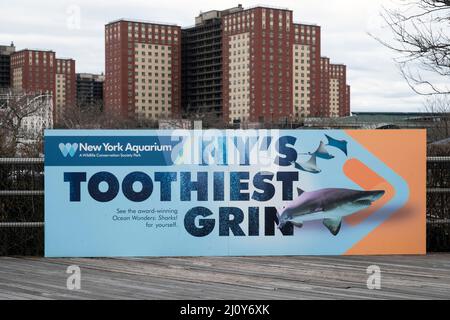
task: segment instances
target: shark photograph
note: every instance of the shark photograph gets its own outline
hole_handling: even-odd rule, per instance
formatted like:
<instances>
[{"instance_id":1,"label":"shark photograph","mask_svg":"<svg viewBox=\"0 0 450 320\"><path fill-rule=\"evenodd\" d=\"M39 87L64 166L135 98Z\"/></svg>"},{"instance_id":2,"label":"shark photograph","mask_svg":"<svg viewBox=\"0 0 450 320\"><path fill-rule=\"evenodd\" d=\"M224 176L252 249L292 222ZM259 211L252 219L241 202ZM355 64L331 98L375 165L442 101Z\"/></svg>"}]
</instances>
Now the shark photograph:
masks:
<instances>
[{"instance_id":1,"label":"shark photograph","mask_svg":"<svg viewBox=\"0 0 450 320\"><path fill-rule=\"evenodd\" d=\"M331 188L316 190L317 191L306 192L298 188L298 197L281 210L278 214L279 224L278 226L281 230L286 224L290 223L296 227L301 228L305 222L321 220L326 228L335 236L339 233L343 218L356 213L372 205L372 203L379 199L385 194L385 190L364 191L348 189Z\"/></svg>"}]
</instances>

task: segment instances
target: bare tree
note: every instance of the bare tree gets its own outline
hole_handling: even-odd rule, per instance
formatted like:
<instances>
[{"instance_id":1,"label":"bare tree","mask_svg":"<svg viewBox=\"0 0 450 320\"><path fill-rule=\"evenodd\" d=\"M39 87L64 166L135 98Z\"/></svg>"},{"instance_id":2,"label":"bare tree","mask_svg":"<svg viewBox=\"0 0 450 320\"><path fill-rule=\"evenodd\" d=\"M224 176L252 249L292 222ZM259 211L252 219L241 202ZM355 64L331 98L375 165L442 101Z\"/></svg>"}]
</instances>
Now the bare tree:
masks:
<instances>
[{"instance_id":1,"label":"bare tree","mask_svg":"<svg viewBox=\"0 0 450 320\"><path fill-rule=\"evenodd\" d=\"M76 106L67 106L63 109L63 113L58 116L55 122L54 128L59 129L90 129L101 128L100 120L102 120L103 116L102 111L100 105L95 104L93 105L87 105L82 107Z\"/></svg>"},{"instance_id":2,"label":"bare tree","mask_svg":"<svg viewBox=\"0 0 450 320\"><path fill-rule=\"evenodd\" d=\"M42 157L44 153L44 144L43 135L38 136L32 140L30 140L25 143L21 144L18 151L20 156L25 158L29 157L30 158L35 158Z\"/></svg>"},{"instance_id":3,"label":"bare tree","mask_svg":"<svg viewBox=\"0 0 450 320\"><path fill-rule=\"evenodd\" d=\"M0 98L2 101L0 111L0 131L2 134L0 150L3 156L15 156L22 148L25 144L35 143L39 137L40 133L27 130L24 125L31 117L44 117L46 112L51 114L52 110L42 110L50 107L49 100L52 97L45 94L27 94L15 92L10 92L5 94Z\"/></svg>"},{"instance_id":4,"label":"bare tree","mask_svg":"<svg viewBox=\"0 0 450 320\"><path fill-rule=\"evenodd\" d=\"M210 112L205 112L198 114L191 115L187 115L188 118L193 121L197 120L201 120L202 122L202 127L206 129L226 129L230 127L230 126L225 120L222 116L218 116L217 112L213 111L208 111Z\"/></svg>"},{"instance_id":5,"label":"bare tree","mask_svg":"<svg viewBox=\"0 0 450 320\"><path fill-rule=\"evenodd\" d=\"M423 95L437 95L450 93L450 87L447 83L450 75L450 0L399 0L400 5L394 9L384 9L381 15L393 36L393 41L371 35L387 47L397 52L399 56L396 60L404 77L412 89L417 93Z\"/></svg>"},{"instance_id":6,"label":"bare tree","mask_svg":"<svg viewBox=\"0 0 450 320\"><path fill-rule=\"evenodd\" d=\"M0 157L14 157L16 149L15 147L9 138L9 134L7 129L3 128L0 128ZM0 117L2 116L1 113L2 113L0 110Z\"/></svg>"},{"instance_id":7,"label":"bare tree","mask_svg":"<svg viewBox=\"0 0 450 320\"><path fill-rule=\"evenodd\" d=\"M428 129L428 134L432 141L444 139L450 137L450 95L440 95L436 96L427 98L424 104L424 108L426 112L430 113L433 118L434 123L435 124Z\"/></svg>"},{"instance_id":8,"label":"bare tree","mask_svg":"<svg viewBox=\"0 0 450 320\"><path fill-rule=\"evenodd\" d=\"M178 114L178 118L188 120L192 122L195 121L202 121L202 128L207 129L227 129L232 127L225 119L220 112L211 108L209 110L207 109L197 111L189 110L183 110ZM176 118L174 121L178 121Z\"/></svg>"},{"instance_id":9,"label":"bare tree","mask_svg":"<svg viewBox=\"0 0 450 320\"><path fill-rule=\"evenodd\" d=\"M112 113L105 112L102 107L102 103L93 103L95 104L81 106L77 105L64 107L64 112L57 120L54 128L65 129L130 129L157 128L157 121L149 119L129 118L124 118Z\"/></svg>"}]
</instances>

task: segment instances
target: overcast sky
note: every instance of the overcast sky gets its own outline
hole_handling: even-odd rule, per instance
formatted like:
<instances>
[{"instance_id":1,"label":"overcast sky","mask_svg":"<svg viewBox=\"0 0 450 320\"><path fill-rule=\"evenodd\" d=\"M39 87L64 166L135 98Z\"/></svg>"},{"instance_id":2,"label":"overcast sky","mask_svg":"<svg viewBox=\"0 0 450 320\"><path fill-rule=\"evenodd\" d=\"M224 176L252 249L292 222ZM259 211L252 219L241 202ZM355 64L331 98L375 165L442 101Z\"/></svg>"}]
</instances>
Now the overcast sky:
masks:
<instances>
[{"instance_id":1,"label":"overcast sky","mask_svg":"<svg viewBox=\"0 0 450 320\"><path fill-rule=\"evenodd\" d=\"M383 6L392 6L392 0L261 0L254 1L239 0L235 2L220 0L211 1L201 0L166 0L162 1L146 0L1 0L0 9L0 44L8 44L13 40L18 50L28 48L51 49L55 51L58 57L70 57L75 59L77 72L99 73L104 71L104 23L121 18L138 19L159 22L175 23L183 27L193 25L195 16L204 11L233 7L240 3L245 7L263 5L288 8L294 11L294 22L314 23L322 26L322 54L331 58L333 63L345 63L348 67L348 81L352 88L352 111L423 111L423 98L415 95L402 78L393 60L394 54L370 37L367 32L383 34L379 13Z\"/></svg>"}]
</instances>

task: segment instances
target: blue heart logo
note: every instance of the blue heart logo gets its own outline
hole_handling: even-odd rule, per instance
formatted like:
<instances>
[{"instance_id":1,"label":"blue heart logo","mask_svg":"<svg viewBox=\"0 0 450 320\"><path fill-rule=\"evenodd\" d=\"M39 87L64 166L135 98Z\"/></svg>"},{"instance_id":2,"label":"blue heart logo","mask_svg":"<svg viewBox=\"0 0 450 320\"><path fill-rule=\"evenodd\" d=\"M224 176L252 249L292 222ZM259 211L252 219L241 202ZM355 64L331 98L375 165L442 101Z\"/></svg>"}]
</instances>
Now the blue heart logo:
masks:
<instances>
[{"instance_id":1,"label":"blue heart logo","mask_svg":"<svg viewBox=\"0 0 450 320\"><path fill-rule=\"evenodd\" d=\"M72 144L68 143L64 144L65 143L60 143L59 146L59 148L61 152L64 157L67 157L67 155L70 155L70 157L73 157L78 149L78 144L76 143Z\"/></svg>"}]
</instances>

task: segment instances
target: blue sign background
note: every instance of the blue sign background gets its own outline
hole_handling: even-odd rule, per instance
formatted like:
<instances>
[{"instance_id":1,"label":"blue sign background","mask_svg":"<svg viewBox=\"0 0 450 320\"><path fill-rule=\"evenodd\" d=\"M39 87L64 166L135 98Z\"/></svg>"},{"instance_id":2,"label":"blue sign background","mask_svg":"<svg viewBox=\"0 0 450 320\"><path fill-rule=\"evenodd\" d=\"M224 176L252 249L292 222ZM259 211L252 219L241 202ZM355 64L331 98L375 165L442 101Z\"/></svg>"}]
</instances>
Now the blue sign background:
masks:
<instances>
[{"instance_id":1,"label":"blue sign background","mask_svg":"<svg viewBox=\"0 0 450 320\"><path fill-rule=\"evenodd\" d=\"M45 255L49 257L149 256L296 255L338 255L343 254L367 235L407 202L409 190L404 180L343 131L301 131L297 130L256 132L260 139L266 137L295 137L296 141L293 147L297 152L297 162L307 162L321 141L326 141L325 134L347 143L347 154L337 148L328 146L327 150L333 155L333 159L316 159L320 173L313 173L299 169L293 162L290 166L279 166L272 158L264 164L251 165L229 164L192 164L175 162L171 151L136 152L132 151L108 152L104 150L92 152L79 150L81 145L100 145L104 143L137 146L171 146L172 150L180 143L177 132L149 130L130 130L126 131L106 130L46 130L45 138ZM274 179L275 195L268 201L230 201L230 193L235 186L230 185L228 172L248 172L250 177L248 188L250 195L256 190L250 179L259 172L270 172L276 176L278 172L298 172L299 179L293 183L293 188L311 191L327 188L346 188L356 190L361 188L343 174L342 167L347 160L354 157L360 160L395 187L396 193L393 199L361 224L352 227L343 222L339 235L333 235L326 229L321 220L306 222L302 228L293 228L293 235L287 237L273 224L274 235L266 235L265 207L275 207L279 211L290 202L282 199L282 183ZM122 184L116 198L107 202L99 202L90 195L87 187L89 178L102 170L114 174L120 183L131 172L144 172L153 179L153 192L147 200L138 203L129 200L122 191ZM190 172L193 180L197 180L197 172L208 172L207 201L198 201L196 191L191 192L192 201L181 201L180 172ZM187 211L197 207L205 207L213 213L209 217L198 217L195 221L196 227L201 228L200 219L214 219L215 226L209 234L199 237L188 232L184 221ZM235 235L231 229L228 236L220 235L219 210L225 207L240 208L243 212L244 218L240 226L245 235ZM161 201L160 183L154 181L155 172L169 172L177 174L177 181L173 182L171 189L172 201ZM80 184L80 201L70 201L70 183L63 180L66 172L86 172L87 181ZM225 191L224 200L214 201L213 172L223 172L225 177ZM219 136L231 139L242 136L240 131L210 131L210 136ZM259 208L258 224L249 226L250 208ZM268 156L256 147L247 155L254 158ZM74 156L63 153L66 144L77 146ZM153 220L133 220L133 216L146 217ZM213 159L220 156L217 150L209 153ZM256 228L259 235L250 235L251 228ZM104 183L98 186L103 193L107 188ZM231 155L221 153L221 159ZM139 185L133 189L139 191ZM191 145L184 145L188 150ZM295 191L293 197L298 197Z\"/></svg>"}]
</instances>

